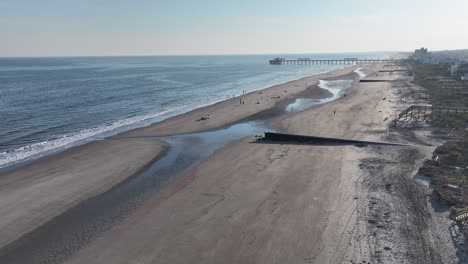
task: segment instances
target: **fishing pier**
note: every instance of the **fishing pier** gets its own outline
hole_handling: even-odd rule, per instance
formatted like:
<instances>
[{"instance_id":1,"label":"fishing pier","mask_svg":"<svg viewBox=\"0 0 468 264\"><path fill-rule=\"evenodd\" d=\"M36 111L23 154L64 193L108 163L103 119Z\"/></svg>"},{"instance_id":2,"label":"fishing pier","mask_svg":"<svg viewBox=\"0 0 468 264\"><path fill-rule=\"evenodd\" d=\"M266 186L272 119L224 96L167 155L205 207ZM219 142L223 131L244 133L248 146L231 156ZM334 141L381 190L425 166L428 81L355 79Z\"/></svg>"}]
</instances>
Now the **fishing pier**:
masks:
<instances>
[{"instance_id":1,"label":"fishing pier","mask_svg":"<svg viewBox=\"0 0 468 264\"><path fill-rule=\"evenodd\" d=\"M279 58L275 58L271 60L270 59L269 64L273 65L296 64L302 65L307 64L366 64L383 63L387 64L396 62L395 60L387 59L361 59L355 58L333 59L315 59L305 58L291 59Z\"/></svg>"}]
</instances>

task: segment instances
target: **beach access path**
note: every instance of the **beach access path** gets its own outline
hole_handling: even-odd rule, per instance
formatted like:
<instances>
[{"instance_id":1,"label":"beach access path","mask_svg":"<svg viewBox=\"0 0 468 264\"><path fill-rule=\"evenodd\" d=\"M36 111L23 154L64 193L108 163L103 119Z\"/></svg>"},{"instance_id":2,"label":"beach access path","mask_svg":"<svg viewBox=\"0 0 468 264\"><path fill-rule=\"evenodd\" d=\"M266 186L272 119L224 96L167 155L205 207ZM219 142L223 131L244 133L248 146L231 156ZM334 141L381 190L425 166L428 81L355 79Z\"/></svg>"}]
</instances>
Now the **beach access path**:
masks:
<instances>
[{"instance_id":1,"label":"beach access path","mask_svg":"<svg viewBox=\"0 0 468 264\"><path fill-rule=\"evenodd\" d=\"M85 247L68 261L73 264L90 263L320 263L374 263L376 257L370 236L366 230L368 224L362 206L367 206L359 184L362 174L360 167L361 160L370 156L367 150L356 146L277 144L254 143L250 137L224 147L208 158L179 181L145 203L130 217ZM302 112L283 115L271 123L284 132L369 140L380 139L385 133L395 103L392 99L392 82L376 82L372 83L361 83L346 97ZM431 151L408 156L401 172L410 183L415 169ZM432 250L431 244L425 241L413 242L411 249L420 253L423 259L429 253L417 251L421 242L427 251ZM166 126L182 131L183 126L169 121ZM405 259L405 253L394 258L395 263ZM143 135L153 130L144 130L138 135ZM392 153L401 151L393 147ZM401 243L403 250L410 249ZM385 158L386 153L380 153L381 157ZM396 75L386 77L397 79ZM439 263L430 261L424 263Z\"/></svg>"},{"instance_id":2,"label":"beach access path","mask_svg":"<svg viewBox=\"0 0 468 264\"><path fill-rule=\"evenodd\" d=\"M169 146L161 141L144 137L179 134L210 130L225 127L238 121L250 118L261 112L276 111L283 111L286 104L303 92L311 93L317 98L325 98L329 93L317 86L319 79L353 74L357 66L311 76L240 96L172 118L145 128L136 129L116 136L109 139L93 142L69 149L60 153L34 161L24 166L0 174L0 249L11 244L49 221L57 216L87 200L100 195L133 176L150 164L165 155ZM196 121L204 116L209 118L202 121ZM240 98L245 104L239 104Z\"/></svg>"}]
</instances>

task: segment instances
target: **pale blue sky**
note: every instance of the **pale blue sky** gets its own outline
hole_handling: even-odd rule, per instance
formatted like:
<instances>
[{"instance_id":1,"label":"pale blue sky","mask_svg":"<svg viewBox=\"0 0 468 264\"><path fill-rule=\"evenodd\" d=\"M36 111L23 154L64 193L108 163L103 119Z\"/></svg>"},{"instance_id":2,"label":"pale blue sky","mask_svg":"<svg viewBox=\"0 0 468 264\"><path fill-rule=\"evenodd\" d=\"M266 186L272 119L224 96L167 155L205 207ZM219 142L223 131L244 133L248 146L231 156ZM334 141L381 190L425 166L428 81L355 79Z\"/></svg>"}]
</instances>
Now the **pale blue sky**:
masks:
<instances>
[{"instance_id":1,"label":"pale blue sky","mask_svg":"<svg viewBox=\"0 0 468 264\"><path fill-rule=\"evenodd\" d=\"M141 55L287 53L405 50L409 50L425 45L433 50L468 48L468 0L356 0L352 1L336 0L228 0L166 0L0 0L0 56L72 56L95 55Z\"/></svg>"}]
</instances>

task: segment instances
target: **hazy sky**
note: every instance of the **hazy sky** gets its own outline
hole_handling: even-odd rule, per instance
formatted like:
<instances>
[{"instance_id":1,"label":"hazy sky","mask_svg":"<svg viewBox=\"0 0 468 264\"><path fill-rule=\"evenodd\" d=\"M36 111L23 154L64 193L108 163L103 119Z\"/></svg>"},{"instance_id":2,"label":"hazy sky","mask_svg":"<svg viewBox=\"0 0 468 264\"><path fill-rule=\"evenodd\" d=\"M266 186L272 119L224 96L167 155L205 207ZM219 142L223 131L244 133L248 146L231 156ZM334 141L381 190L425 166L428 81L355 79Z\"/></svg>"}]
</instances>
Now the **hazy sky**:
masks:
<instances>
[{"instance_id":1,"label":"hazy sky","mask_svg":"<svg viewBox=\"0 0 468 264\"><path fill-rule=\"evenodd\" d=\"M69 56L92 55L158 55L181 54L239 54L262 53L298 53L364 51L410 50L426 45L431 50L468 48L468 0L293 0L90 0L0 0L0 56Z\"/></svg>"}]
</instances>

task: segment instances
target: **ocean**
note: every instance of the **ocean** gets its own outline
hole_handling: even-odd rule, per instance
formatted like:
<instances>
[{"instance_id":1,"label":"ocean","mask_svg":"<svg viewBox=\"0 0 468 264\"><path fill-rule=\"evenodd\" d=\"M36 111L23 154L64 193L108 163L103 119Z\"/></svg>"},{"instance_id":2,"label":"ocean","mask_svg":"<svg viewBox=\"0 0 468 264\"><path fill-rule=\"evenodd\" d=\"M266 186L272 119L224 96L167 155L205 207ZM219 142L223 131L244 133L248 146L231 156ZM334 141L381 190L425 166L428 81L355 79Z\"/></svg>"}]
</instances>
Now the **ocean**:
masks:
<instances>
[{"instance_id":1,"label":"ocean","mask_svg":"<svg viewBox=\"0 0 468 264\"><path fill-rule=\"evenodd\" d=\"M310 75L346 67L347 65L332 64L312 65L269 65L268 61L277 55L237 55L223 56L152 56L130 57L72 57L50 58L0 58L0 168L22 161L39 157L49 153L94 140L101 139L127 130L148 125L185 112L221 101L233 95L237 95ZM278 55L285 58L342 59L346 57L369 58L386 58L386 53L343 53L341 54L310 54Z\"/></svg>"}]
</instances>

